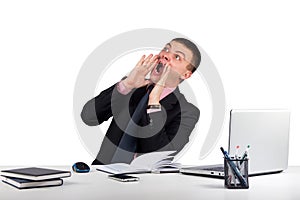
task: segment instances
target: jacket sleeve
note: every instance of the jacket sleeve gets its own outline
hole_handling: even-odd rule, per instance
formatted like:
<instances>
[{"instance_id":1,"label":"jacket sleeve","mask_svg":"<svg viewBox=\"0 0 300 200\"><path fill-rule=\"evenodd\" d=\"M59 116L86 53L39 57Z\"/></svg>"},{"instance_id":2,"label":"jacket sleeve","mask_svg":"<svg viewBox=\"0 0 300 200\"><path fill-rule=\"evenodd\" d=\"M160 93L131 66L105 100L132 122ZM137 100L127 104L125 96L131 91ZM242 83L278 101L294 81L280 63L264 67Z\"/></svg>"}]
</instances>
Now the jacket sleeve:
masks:
<instances>
[{"instance_id":1,"label":"jacket sleeve","mask_svg":"<svg viewBox=\"0 0 300 200\"><path fill-rule=\"evenodd\" d=\"M150 122L150 126L156 127L160 127L159 130L154 130L154 135L150 137L143 139L141 146L144 145L147 147L143 147L143 152L140 153L145 153L153 151L158 151L177 150L177 154L189 141L190 135L199 119L200 113L199 109L193 105L187 102L179 106L167 115L166 111L164 109L159 112L149 113ZM146 144L152 144L150 145Z\"/></svg>"},{"instance_id":2,"label":"jacket sleeve","mask_svg":"<svg viewBox=\"0 0 300 200\"><path fill-rule=\"evenodd\" d=\"M125 109L123 108L128 108L128 103L131 96L132 92L126 95L124 95L118 92L117 88L117 84L114 84L114 85L103 91L97 96L94 98L90 100L84 105L81 113L81 117L84 123L90 126L95 126L100 124L107 120L111 117L116 115L117 116Z\"/></svg>"}]
</instances>

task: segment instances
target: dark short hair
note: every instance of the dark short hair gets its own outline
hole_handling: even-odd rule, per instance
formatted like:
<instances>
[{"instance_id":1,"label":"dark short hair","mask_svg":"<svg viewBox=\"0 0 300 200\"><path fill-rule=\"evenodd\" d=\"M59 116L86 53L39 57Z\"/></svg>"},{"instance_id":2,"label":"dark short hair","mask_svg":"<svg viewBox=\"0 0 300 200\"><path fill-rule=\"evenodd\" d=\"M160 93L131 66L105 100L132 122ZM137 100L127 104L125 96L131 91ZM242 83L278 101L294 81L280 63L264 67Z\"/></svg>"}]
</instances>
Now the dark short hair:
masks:
<instances>
[{"instance_id":1,"label":"dark short hair","mask_svg":"<svg viewBox=\"0 0 300 200\"><path fill-rule=\"evenodd\" d=\"M185 38L173 38L175 39L171 40L179 43L183 45L190 50L191 50L193 55L192 58L190 65L187 66L187 70L188 69L192 72L193 72L197 69L200 64L201 60L201 54L196 44L189 40Z\"/></svg>"}]
</instances>

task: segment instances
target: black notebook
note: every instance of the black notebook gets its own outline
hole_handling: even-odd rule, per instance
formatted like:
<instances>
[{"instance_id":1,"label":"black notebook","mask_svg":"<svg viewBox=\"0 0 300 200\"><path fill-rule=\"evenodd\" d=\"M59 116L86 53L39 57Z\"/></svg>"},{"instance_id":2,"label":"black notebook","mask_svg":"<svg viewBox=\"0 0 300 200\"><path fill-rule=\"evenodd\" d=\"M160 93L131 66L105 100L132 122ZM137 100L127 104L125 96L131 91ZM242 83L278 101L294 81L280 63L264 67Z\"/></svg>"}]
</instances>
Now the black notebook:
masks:
<instances>
[{"instance_id":1,"label":"black notebook","mask_svg":"<svg viewBox=\"0 0 300 200\"><path fill-rule=\"evenodd\" d=\"M33 167L29 167L27 168L23 168L7 170L2 170L0 174L1 175L7 177L22 178L20 179L35 180L35 181L42 180L54 179L68 177L72 176L70 171L64 171L60 170L43 168Z\"/></svg>"},{"instance_id":2,"label":"black notebook","mask_svg":"<svg viewBox=\"0 0 300 200\"><path fill-rule=\"evenodd\" d=\"M63 184L63 180L61 179L55 179L43 180L35 181L23 179L10 177L6 177L2 176L1 178L3 182L13 186L19 189L25 189L42 187L59 186Z\"/></svg>"}]
</instances>

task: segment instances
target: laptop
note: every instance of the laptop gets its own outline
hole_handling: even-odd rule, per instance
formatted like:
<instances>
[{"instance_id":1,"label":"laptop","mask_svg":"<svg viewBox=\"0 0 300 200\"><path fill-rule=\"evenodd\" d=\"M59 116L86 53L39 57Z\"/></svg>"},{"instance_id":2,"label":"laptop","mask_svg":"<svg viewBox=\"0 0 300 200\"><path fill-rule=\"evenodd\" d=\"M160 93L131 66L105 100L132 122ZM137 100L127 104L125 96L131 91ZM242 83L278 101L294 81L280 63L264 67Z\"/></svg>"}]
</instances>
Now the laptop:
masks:
<instances>
[{"instance_id":1,"label":"laptop","mask_svg":"<svg viewBox=\"0 0 300 200\"><path fill-rule=\"evenodd\" d=\"M249 154L249 167L248 172L250 177L251 176L283 172L282 171L287 169L288 163L289 139L290 116L290 112L286 110L273 109L271 110L231 110L230 114L229 135L229 141L228 152L230 156L234 156L236 152L236 147L239 146L239 155L241 156L245 151L247 146L250 145ZM180 172L184 174L195 175L199 175L220 178L224 178L224 164L200 166L182 168ZM220 151L220 157L223 157L221 150Z\"/></svg>"}]
</instances>

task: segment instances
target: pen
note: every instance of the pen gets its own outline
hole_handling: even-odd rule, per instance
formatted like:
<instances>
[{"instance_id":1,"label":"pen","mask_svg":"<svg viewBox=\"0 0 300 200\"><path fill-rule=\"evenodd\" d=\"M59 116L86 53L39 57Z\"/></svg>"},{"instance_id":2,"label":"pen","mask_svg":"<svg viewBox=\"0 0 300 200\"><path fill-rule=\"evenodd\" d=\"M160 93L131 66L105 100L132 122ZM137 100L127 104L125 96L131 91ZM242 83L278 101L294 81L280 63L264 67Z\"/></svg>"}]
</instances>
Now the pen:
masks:
<instances>
[{"instance_id":1,"label":"pen","mask_svg":"<svg viewBox=\"0 0 300 200\"><path fill-rule=\"evenodd\" d=\"M238 154L240 146L238 144L236 147L235 158L237 161L239 157ZM237 168L240 170L240 162L236 161Z\"/></svg>"},{"instance_id":2,"label":"pen","mask_svg":"<svg viewBox=\"0 0 300 200\"><path fill-rule=\"evenodd\" d=\"M224 150L222 146L221 148L220 148L225 158L228 162L235 175L237 176L239 180L242 185L242 186L246 187L247 184L244 178L241 174L237 167L234 163L230 158L227 152L225 151Z\"/></svg>"},{"instance_id":3,"label":"pen","mask_svg":"<svg viewBox=\"0 0 300 200\"><path fill-rule=\"evenodd\" d=\"M247 158L249 153L250 145L247 145L246 149L241 159L240 164L241 166L243 162L243 160Z\"/></svg>"},{"instance_id":4,"label":"pen","mask_svg":"<svg viewBox=\"0 0 300 200\"><path fill-rule=\"evenodd\" d=\"M235 159L238 159L238 153L240 146L238 145L236 146Z\"/></svg>"}]
</instances>

